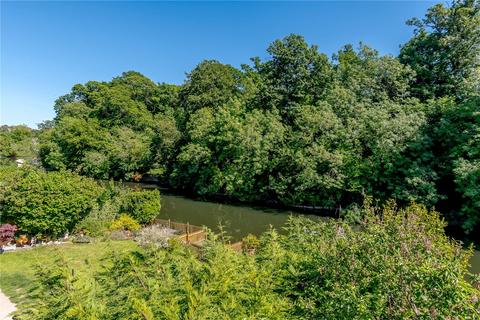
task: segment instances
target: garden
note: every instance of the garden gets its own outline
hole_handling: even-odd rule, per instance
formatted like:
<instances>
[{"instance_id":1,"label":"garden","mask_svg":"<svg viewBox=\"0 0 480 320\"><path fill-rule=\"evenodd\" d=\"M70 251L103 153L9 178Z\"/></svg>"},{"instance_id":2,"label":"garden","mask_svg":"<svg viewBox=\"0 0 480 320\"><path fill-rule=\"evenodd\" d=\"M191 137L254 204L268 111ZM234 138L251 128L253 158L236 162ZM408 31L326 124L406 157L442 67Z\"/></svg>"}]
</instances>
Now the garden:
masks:
<instances>
[{"instance_id":1,"label":"garden","mask_svg":"<svg viewBox=\"0 0 480 320\"><path fill-rule=\"evenodd\" d=\"M351 219L315 221L299 217L291 217L282 231L271 229L260 236L247 235L240 248L232 248L226 235L209 232L201 246L188 246L168 228L151 223L160 209L159 191L133 191L111 183L102 183L68 172L45 172L31 167L2 169L1 203L2 207L2 241L13 240L19 248L34 237L43 243L33 248L0 255L1 288L17 305L16 319L313 319L324 318L347 319L387 318L391 319L453 317L471 319L480 316L480 277L469 272L469 260L474 248L464 249L461 243L448 238L444 233L445 223L437 212L415 203L399 209L392 200L381 207L373 206L371 199L355 212L355 222ZM70 240L61 245L54 245L56 240L64 237L68 231Z\"/></svg>"}]
</instances>

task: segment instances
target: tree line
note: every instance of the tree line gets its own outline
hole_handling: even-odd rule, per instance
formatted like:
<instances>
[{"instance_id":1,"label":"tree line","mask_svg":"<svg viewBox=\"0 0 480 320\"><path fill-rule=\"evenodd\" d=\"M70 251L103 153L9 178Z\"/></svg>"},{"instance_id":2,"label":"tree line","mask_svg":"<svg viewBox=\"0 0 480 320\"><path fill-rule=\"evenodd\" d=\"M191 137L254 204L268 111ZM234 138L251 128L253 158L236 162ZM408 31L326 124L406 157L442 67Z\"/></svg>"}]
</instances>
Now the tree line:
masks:
<instances>
[{"instance_id":1,"label":"tree line","mask_svg":"<svg viewBox=\"0 0 480 320\"><path fill-rule=\"evenodd\" d=\"M480 226L480 3L476 0L456 0L449 6L439 4L430 8L424 18L407 21L415 29L412 38L402 45L398 56L384 55L362 43L355 47L347 44L331 57L321 53L316 45L308 44L302 36L293 34L269 44L267 59L256 58L238 68L213 60L202 61L190 72L182 85L156 83L137 72L129 71L107 82L91 81L73 86L72 91L55 101L56 118L39 125L39 153L43 166L48 170L66 169L98 179L116 179L137 180L147 174L154 175L173 188L203 196L221 194L244 201L276 201L282 204L299 204L323 206L349 206L361 203L366 196L372 196L382 202L394 197L400 205L415 202L439 208L453 226L461 226L467 234Z\"/></svg>"}]
</instances>

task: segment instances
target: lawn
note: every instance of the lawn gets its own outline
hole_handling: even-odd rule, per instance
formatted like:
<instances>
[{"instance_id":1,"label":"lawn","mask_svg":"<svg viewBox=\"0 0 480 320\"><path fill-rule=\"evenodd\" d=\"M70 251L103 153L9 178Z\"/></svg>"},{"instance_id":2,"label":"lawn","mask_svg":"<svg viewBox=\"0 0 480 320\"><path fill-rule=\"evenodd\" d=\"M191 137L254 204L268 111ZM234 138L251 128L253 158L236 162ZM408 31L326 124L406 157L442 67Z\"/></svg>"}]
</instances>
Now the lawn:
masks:
<instances>
[{"instance_id":1,"label":"lawn","mask_svg":"<svg viewBox=\"0 0 480 320\"><path fill-rule=\"evenodd\" d=\"M29 304L34 303L34 294L36 289L35 280L35 270L37 265L54 265L58 257L63 256L70 265L80 277L84 276L87 277L96 271L107 262L101 260L110 251L123 252L133 250L137 247L136 243L132 241L110 241L90 244L67 244L59 246L55 246L41 247L2 254L0 256L0 289L16 304L19 309Z\"/></svg>"}]
</instances>

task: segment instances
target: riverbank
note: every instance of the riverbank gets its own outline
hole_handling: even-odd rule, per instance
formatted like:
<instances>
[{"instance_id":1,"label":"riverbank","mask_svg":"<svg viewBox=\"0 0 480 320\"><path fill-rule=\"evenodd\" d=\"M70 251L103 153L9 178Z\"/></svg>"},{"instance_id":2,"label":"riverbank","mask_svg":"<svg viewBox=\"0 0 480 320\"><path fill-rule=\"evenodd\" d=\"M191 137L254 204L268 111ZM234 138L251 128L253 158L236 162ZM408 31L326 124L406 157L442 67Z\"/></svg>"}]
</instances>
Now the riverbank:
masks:
<instances>
[{"instance_id":1,"label":"riverbank","mask_svg":"<svg viewBox=\"0 0 480 320\"><path fill-rule=\"evenodd\" d=\"M284 213L298 215L305 215L311 218L337 218L341 217L344 210L343 206L333 207L325 207L310 205L285 205L277 201L272 200L268 201L256 201L250 202L246 201L242 201L233 197L222 194L208 195L200 196L190 193L185 193L180 190L174 189L154 179L138 182L120 182L127 186L136 189L160 189L162 196L171 196L186 199L200 203L220 204L240 208L250 208L258 212L271 212ZM462 241L466 247L472 243L476 250L480 252L480 234L476 234L466 235L459 226L454 226L448 225L445 231L449 237ZM187 220L181 220L181 222L190 222L184 213L180 216L170 217L173 219L178 218L183 219L187 218ZM195 207L192 211L196 212ZM271 223L275 226L275 222Z\"/></svg>"},{"instance_id":2,"label":"riverbank","mask_svg":"<svg viewBox=\"0 0 480 320\"><path fill-rule=\"evenodd\" d=\"M182 196L194 200L199 201L214 202L233 205L244 206L250 206L254 207L284 210L293 210L302 213L313 214L328 217L334 217L338 218L341 214L342 206L330 207L311 205L295 204L297 205L286 205L277 200L269 199L271 200L265 200L243 201L237 198L221 193L217 193L209 195L199 195L172 188L165 184L160 183L159 180L151 179L142 180L139 182L121 182L131 187L140 186L141 188L154 189L159 189L162 193L166 193L172 195Z\"/></svg>"}]
</instances>

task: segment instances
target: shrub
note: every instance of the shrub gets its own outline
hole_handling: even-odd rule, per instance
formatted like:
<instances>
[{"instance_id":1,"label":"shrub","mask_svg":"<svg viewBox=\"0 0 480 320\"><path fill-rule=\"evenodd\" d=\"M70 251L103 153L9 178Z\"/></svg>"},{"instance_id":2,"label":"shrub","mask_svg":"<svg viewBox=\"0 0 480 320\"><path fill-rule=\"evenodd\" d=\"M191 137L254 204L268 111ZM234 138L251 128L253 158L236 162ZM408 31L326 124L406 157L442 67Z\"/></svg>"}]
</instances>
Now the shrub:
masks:
<instances>
[{"instance_id":1,"label":"shrub","mask_svg":"<svg viewBox=\"0 0 480 320\"><path fill-rule=\"evenodd\" d=\"M27 244L29 240L27 236L28 235L20 235L16 240L16 245L20 247L22 247Z\"/></svg>"},{"instance_id":2,"label":"shrub","mask_svg":"<svg viewBox=\"0 0 480 320\"><path fill-rule=\"evenodd\" d=\"M77 233L82 232L87 235L94 237L100 237L106 234L110 228L112 223L117 215L119 211L119 206L115 202L111 200L107 200L102 206L98 205L95 205L91 212L77 225L75 229Z\"/></svg>"},{"instance_id":3,"label":"shrub","mask_svg":"<svg viewBox=\"0 0 480 320\"><path fill-rule=\"evenodd\" d=\"M120 230L135 231L140 229L140 225L135 219L130 216L126 214L122 214L119 218L113 221L111 225L111 230L115 230L116 231Z\"/></svg>"},{"instance_id":4,"label":"shrub","mask_svg":"<svg viewBox=\"0 0 480 320\"><path fill-rule=\"evenodd\" d=\"M146 190L130 192L125 193L122 200L121 205L121 211L127 213L137 220L140 224L146 224L152 222L159 213L161 208L160 199L160 195L159 191L155 189L156 190Z\"/></svg>"},{"instance_id":5,"label":"shrub","mask_svg":"<svg viewBox=\"0 0 480 320\"><path fill-rule=\"evenodd\" d=\"M0 245L2 244L11 242L13 239L17 228L15 225L7 224L3 224L1 225L0 226Z\"/></svg>"},{"instance_id":6,"label":"shrub","mask_svg":"<svg viewBox=\"0 0 480 320\"><path fill-rule=\"evenodd\" d=\"M245 250L251 249L255 249L259 246L260 242L258 238L254 235L252 234L248 234L247 236L242 239L242 248Z\"/></svg>"},{"instance_id":7,"label":"shrub","mask_svg":"<svg viewBox=\"0 0 480 320\"><path fill-rule=\"evenodd\" d=\"M279 275L278 283L287 283L281 289L284 294L290 296L295 304L295 314L304 319L382 319L475 318L479 316L480 292L472 287L465 279L468 274L469 258L473 252L463 250L461 244L451 240L443 234L445 225L437 212L428 210L423 206L414 204L404 209L397 209L393 203L389 203L382 210L366 206L363 210L365 214L360 227L353 227L344 222L332 220L322 223L316 223L306 219L291 219L286 229L287 235L278 241L265 239L258 259L272 258L272 253L277 252L273 268L283 268L287 266L290 271ZM275 249L279 244L283 250Z\"/></svg>"},{"instance_id":8,"label":"shrub","mask_svg":"<svg viewBox=\"0 0 480 320\"><path fill-rule=\"evenodd\" d=\"M67 231L73 230L77 223L90 213L101 192L101 188L94 180L63 171L47 173L30 168L20 168L7 174L6 182L0 191L0 207L2 219L16 224L20 230L28 234L57 236Z\"/></svg>"},{"instance_id":9,"label":"shrub","mask_svg":"<svg viewBox=\"0 0 480 320\"><path fill-rule=\"evenodd\" d=\"M148 246L152 245L158 247L162 247L164 248L168 246L169 239L175 235L175 230L170 229L163 227L159 225L152 225L142 229L137 236L136 239L140 245L144 246Z\"/></svg>"}]
</instances>

